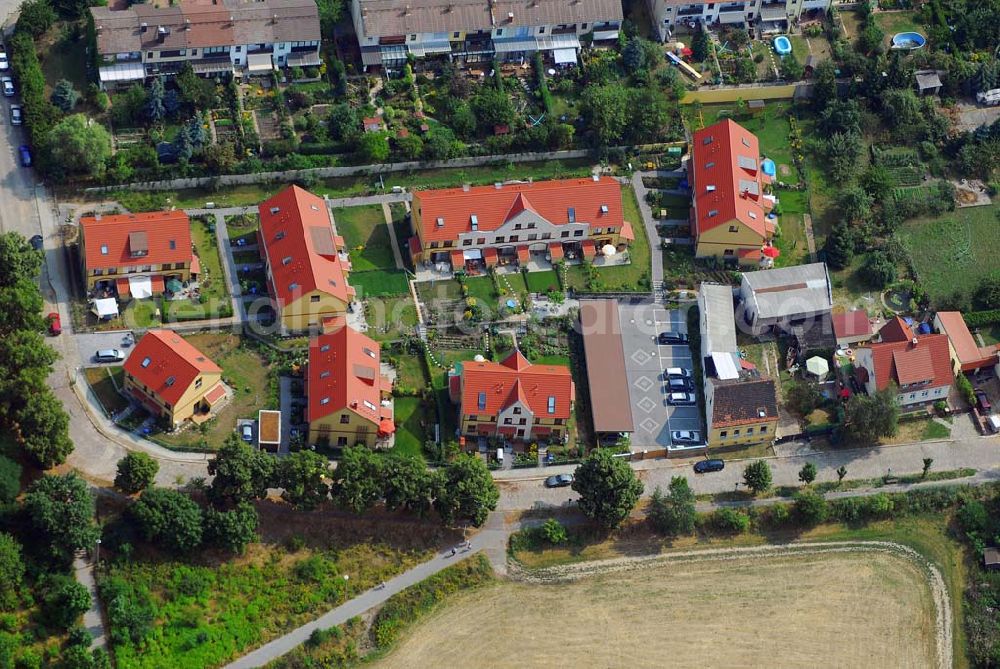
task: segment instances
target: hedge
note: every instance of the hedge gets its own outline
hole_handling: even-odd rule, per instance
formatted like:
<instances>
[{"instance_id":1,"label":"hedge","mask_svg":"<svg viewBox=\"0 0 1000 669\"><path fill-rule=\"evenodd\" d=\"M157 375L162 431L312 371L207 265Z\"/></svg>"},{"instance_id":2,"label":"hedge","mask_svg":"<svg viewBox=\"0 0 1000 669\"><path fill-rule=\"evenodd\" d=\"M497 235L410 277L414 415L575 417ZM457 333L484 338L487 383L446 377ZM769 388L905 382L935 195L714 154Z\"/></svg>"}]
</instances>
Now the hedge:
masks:
<instances>
[{"instance_id":1,"label":"hedge","mask_svg":"<svg viewBox=\"0 0 1000 669\"><path fill-rule=\"evenodd\" d=\"M969 328L976 328L994 325L1000 322L1000 309L963 313L963 317L966 323Z\"/></svg>"}]
</instances>

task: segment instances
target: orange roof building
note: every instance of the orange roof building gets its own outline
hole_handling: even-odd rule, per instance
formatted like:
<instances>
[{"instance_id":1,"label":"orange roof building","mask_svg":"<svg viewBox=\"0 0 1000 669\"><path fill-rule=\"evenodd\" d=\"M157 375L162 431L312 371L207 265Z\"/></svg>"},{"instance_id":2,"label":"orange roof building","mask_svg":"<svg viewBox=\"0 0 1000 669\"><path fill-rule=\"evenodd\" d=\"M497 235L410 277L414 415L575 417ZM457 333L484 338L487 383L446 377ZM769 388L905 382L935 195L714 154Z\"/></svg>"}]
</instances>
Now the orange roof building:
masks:
<instances>
[{"instance_id":1,"label":"orange roof building","mask_svg":"<svg viewBox=\"0 0 1000 669\"><path fill-rule=\"evenodd\" d=\"M124 364L125 392L154 415L175 427L187 419L203 420L227 397L228 392L221 380L222 369L173 330L150 330L140 339Z\"/></svg>"},{"instance_id":2,"label":"orange roof building","mask_svg":"<svg viewBox=\"0 0 1000 669\"><path fill-rule=\"evenodd\" d=\"M992 367L998 363L998 354L996 346L980 347L971 333L960 312L938 312L934 319L934 324L938 332L948 337L951 357L956 372L972 372L984 367Z\"/></svg>"},{"instance_id":3,"label":"orange roof building","mask_svg":"<svg viewBox=\"0 0 1000 669\"><path fill-rule=\"evenodd\" d=\"M369 447L391 447L394 428L391 396L392 382L382 374L380 346L377 342L347 326L342 318L328 323L329 331L311 340L310 344L307 373L307 419L309 423L309 444L342 447L364 444Z\"/></svg>"},{"instance_id":4,"label":"orange roof building","mask_svg":"<svg viewBox=\"0 0 1000 669\"><path fill-rule=\"evenodd\" d=\"M872 324L866 311L862 309L851 311L831 313L831 320L837 344L841 346L848 346L868 341L873 337Z\"/></svg>"},{"instance_id":5,"label":"orange roof building","mask_svg":"<svg viewBox=\"0 0 1000 669\"><path fill-rule=\"evenodd\" d=\"M858 379L870 393L887 388L894 384L898 389L897 399L902 406L911 406L947 399L950 387L954 379L947 335L939 334L917 335L901 318L896 317L885 324L879 331L880 342L855 348L855 372Z\"/></svg>"},{"instance_id":6,"label":"orange roof building","mask_svg":"<svg viewBox=\"0 0 1000 669\"><path fill-rule=\"evenodd\" d=\"M461 433L467 440L479 437L499 437L516 442L545 441L561 441L567 436L567 425L572 413L575 400L575 386L569 369L563 366L531 364L519 351L515 351L500 363L489 361L468 361L459 363L449 374L449 386L453 401L460 402Z\"/></svg>"},{"instance_id":7,"label":"orange roof building","mask_svg":"<svg viewBox=\"0 0 1000 669\"><path fill-rule=\"evenodd\" d=\"M80 218L80 252L87 289L105 297L116 291L120 298L134 297L141 298L162 294L167 281L175 280L186 283L198 272L194 266L198 264L193 249L189 217L182 211L162 211L149 213L87 216Z\"/></svg>"},{"instance_id":8,"label":"orange roof building","mask_svg":"<svg viewBox=\"0 0 1000 669\"><path fill-rule=\"evenodd\" d=\"M775 204L775 198L764 191L772 178L763 172L758 140L755 135L733 121L726 119L696 132L693 139L690 175L692 191L691 225L696 245L696 257L712 257L744 265L756 265L762 260L761 249L769 243L775 231L775 224L766 217Z\"/></svg>"},{"instance_id":9,"label":"orange roof building","mask_svg":"<svg viewBox=\"0 0 1000 669\"><path fill-rule=\"evenodd\" d=\"M259 205L260 223L258 239L268 276L269 291L277 316L285 331L301 331L320 328L324 319L343 315L356 293L347 280L350 264L346 255L341 253L344 245L343 239L335 235L329 212L323 199L297 186L290 186Z\"/></svg>"},{"instance_id":10,"label":"orange roof building","mask_svg":"<svg viewBox=\"0 0 1000 669\"><path fill-rule=\"evenodd\" d=\"M414 262L449 263L455 270L483 268L497 264L519 264L526 267L531 260L556 261L562 259L594 258L604 246L611 245L618 251L625 250L635 238L632 223L624 220L621 185L611 176L488 186L416 191L413 196L412 211L413 237L409 245Z\"/></svg>"}]
</instances>

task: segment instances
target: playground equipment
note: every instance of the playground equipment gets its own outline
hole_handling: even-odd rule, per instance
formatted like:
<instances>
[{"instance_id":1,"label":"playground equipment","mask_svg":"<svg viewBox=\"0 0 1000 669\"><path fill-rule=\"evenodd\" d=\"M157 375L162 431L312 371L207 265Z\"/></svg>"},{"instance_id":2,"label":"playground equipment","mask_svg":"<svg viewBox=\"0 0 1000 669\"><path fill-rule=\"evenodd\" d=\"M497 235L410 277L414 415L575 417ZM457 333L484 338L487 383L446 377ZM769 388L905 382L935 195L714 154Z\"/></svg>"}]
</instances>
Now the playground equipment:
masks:
<instances>
[{"instance_id":1,"label":"playground equipment","mask_svg":"<svg viewBox=\"0 0 1000 669\"><path fill-rule=\"evenodd\" d=\"M678 56L672 52L667 51L667 56L681 71L696 81L699 81L702 77L702 75L684 61Z\"/></svg>"}]
</instances>

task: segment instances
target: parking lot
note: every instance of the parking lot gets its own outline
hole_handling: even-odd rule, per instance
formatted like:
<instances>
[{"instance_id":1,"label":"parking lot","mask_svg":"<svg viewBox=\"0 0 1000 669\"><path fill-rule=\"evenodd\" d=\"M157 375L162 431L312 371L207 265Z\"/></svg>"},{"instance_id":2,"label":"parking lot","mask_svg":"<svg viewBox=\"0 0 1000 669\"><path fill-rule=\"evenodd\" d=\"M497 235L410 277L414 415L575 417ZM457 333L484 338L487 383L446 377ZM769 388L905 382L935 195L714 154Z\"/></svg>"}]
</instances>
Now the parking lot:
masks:
<instances>
[{"instance_id":1,"label":"parking lot","mask_svg":"<svg viewBox=\"0 0 1000 669\"><path fill-rule=\"evenodd\" d=\"M85 366L93 366L101 364L94 359L95 354L98 350L111 349L118 349L127 358L134 346L134 342L126 345L125 332L119 332L79 334L72 335L74 342L77 346L81 362ZM104 363L118 365L123 364L120 362Z\"/></svg>"},{"instance_id":2,"label":"parking lot","mask_svg":"<svg viewBox=\"0 0 1000 669\"><path fill-rule=\"evenodd\" d=\"M701 420L699 406L675 407L667 405L664 372L669 367L693 368L690 348L686 345L657 345L656 336L662 332L688 333L683 312L645 305L619 304L622 342L635 432L632 436L632 450L663 448L671 445L670 432L676 430L700 430Z\"/></svg>"}]
</instances>

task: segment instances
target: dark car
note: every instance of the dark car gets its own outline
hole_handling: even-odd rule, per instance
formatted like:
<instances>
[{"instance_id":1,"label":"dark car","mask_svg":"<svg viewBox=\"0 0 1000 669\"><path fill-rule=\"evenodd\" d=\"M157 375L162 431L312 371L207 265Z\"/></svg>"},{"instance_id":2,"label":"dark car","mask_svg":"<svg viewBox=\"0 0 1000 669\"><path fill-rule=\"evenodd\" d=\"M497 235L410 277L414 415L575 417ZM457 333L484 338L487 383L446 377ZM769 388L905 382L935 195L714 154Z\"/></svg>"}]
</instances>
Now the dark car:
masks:
<instances>
[{"instance_id":1,"label":"dark car","mask_svg":"<svg viewBox=\"0 0 1000 669\"><path fill-rule=\"evenodd\" d=\"M47 315L46 319L48 324L48 331L52 336L56 336L60 335L62 331L61 326L61 320L59 314L56 312L52 312Z\"/></svg>"},{"instance_id":2,"label":"dark car","mask_svg":"<svg viewBox=\"0 0 1000 669\"><path fill-rule=\"evenodd\" d=\"M684 378L669 378L666 385L667 391L671 393L682 392L690 392L694 391L694 384L692 379Z\"/></svg>"},{"instance_id":3,"label":"dark car","mask_svg":"<svg viewBox=\"0 0 1000 669\"><path fill-rule=\"evenodd\" d=\"M560 474L551 476L545 479L544 483L545 487L550 488L565 487L571 485L573 481L573 476L570 474Z\"/></svg>"},{"instance_id":4,"label":"dark car","mask_svg":"<svg viewBox=\"0 0 1000 669\"><path fill-rule=\"evenodd\" d=\"M38 250L43 250L43 239L41 235L35 235L30 238L29 242L33 249Z\"/></svg>"},{"instance_id":5,"label":"dark car","mask_svg":"<svg viewBox=\"0 0 1000 669\"><path fill-rule=\"evenodd\" d=\"M30 149L27 145L19 145L19 156L22 167L31 167L32 163L32 157Z\"/></svg>"},{"instance_id":6,"label":"dark car","mask_svg":"<svg viewBox=\"0 0 1000 669\"><path fill-rule=\"evenodd\" d=\"M979 410L983 413L988 413L991 409L991 404L987 395L984 390L975 390L975 396Z\"/></svg>"},{"instance_id":7,"label":"dark car","mask_svg":"<svg viewBox=\"0 0 1000 669\"><path fill-rule=\"evenodd\" d=\"M687 334L669 332L661 332L658 337L658 343L662 345L681 345L689 343Z\"/></svg>"},{"instance_id":8,"label":"dark car","mask_svg":"<svg viewBox=\"0 0 1000 669\"><path fill-rule=\"evenodd\" d=\"M710 459L697 462L694 466L695 473L707 473L721 471L724 469L724 461L717 459Z\"/></svg>"}]
</instances>

